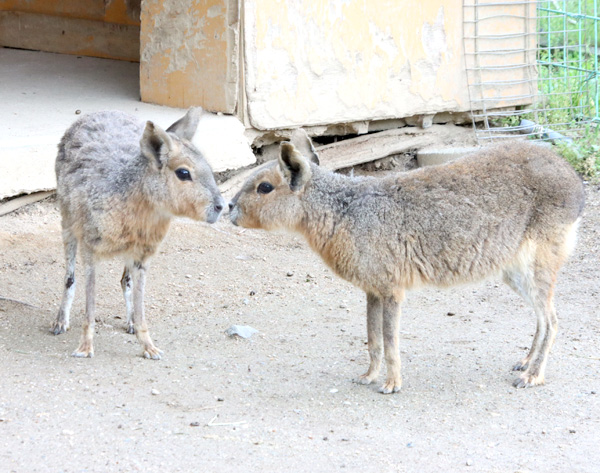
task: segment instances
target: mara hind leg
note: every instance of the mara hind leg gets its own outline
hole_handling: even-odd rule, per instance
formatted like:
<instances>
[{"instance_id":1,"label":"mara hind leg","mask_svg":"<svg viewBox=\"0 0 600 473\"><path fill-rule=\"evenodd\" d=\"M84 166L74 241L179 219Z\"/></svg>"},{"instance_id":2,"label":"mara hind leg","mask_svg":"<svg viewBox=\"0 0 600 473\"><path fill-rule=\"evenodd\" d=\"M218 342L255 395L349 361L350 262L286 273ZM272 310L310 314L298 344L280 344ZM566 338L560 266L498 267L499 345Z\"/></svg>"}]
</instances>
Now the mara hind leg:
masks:
<instances>
[{"instance_id":1,"label":"mara hind leg","mask_svg":"<svg viewBox=\"0 0 600 473\"><path fill-rule=\"evenodd\" d=\"M528 248L521 252L521 259L518 265L505 270L503 274L503 280L512 290L522 297L529 306L535 310L535 285L534 270L535 248ZM533 340L531 349L527 355L513 366L513 370L518 371L524 371L528 366L533 353L539 342L540 324L538 319L536 330Z\"/></svg>"},{"instance_id":2,"label":"mara hind leg","mask_svg":"<svg viewBox=\"0 0 600 473\"><path fill-rule=\"evenodd\" d=\"M66 271L64 279L63 295L60 308L55 321L50 331L55 335L63 334L69 329L70 319L70 313L75 293L75 272L77 248L78 244L76 238L70 230L64 228L63 233L63 238L66 266Z\"/></svg>"},{"instance_id":3,"label":"mara hind leg","mask_svg":"<svg viewBox=\"0 0 600 473\"><path fill-rule=\"evenodd\" d=\"M519 266L505 271L504 280L532 306L536 315L537 323L536 330L531 348L527 356L514 366L515 370L524 371L513 383L515 387L521 388L544 384L545 380L544 376L548 355L556 337L558 326L557 318L553 300L555 286L558 272L566 258L568 253L564 238L560 238L558 243L548 241L537 244Z\"/></svg>"},{"instance_id":4,"label":"mara hind leg","mask_svg":"<svg viewBox=\"0 0 600 473\"><path fill-rule=\"evenodd\" d=\"M93 342L95 323L95 258L93 253L88 249L84 249L83 254L86 278L86 300L85 317L83 325L83 330L79 346L71 355L75 357L93 357L94 353Z\"/></svg>"}]
</instances>

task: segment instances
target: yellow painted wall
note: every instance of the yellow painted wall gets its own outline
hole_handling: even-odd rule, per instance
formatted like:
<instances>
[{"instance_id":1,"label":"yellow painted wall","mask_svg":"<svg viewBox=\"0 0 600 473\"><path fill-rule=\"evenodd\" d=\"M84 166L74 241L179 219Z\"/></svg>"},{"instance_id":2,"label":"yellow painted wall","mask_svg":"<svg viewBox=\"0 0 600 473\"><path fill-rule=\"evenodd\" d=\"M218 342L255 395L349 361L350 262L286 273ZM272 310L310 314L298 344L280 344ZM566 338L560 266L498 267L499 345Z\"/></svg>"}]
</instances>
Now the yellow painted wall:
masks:
<instances>
[{"instance_id":1,"label":"yellow painted wall","mask_svg":"<svg viewBox=\"0 0 600 473\"><path fill-rule=\"evenodd\" d=\"M0 10L33 13L63 17L85 19L125 25L139 25L140 0L110 0L107 2L104 0L0 0Z\"/></svg>"},{"instance_id":2,"label":"yellow painted wall","mask_svg":"<svg viewBox=\"0 0 600 473\"><path fill-rule=\"evenodd\" d=\"M200 0L188 1L166 0L144 0L142 4L140 89L143 101L178 107L187 107L198 104L209 110L233 113L237 107L238 61L238 18L237 1L227 0Z\"/></svg>"},{"instance_id":3,"label":"yellow painted wall","mask_svg":"<svg viewBox=\"0 0 600 473\"><path fill-rule=\"evenodd\" d=\"M140 0L0 0L0 45L53 52L138 61L139 51Z\"/></svg>"},{"instance_id":4,"label":"yellow painted wall","mask_svg":"<svg viewBox=\"0 0 600 473\"><path fill-rule=\"evenodd\" d=\"M263 129L406 117L411 115L466 111L470 109L463 51L463 31L462 2L454 0L401 1L387 0L352 1L335 0L246 0L244 4L245 78L249 121L256 128ZM504 20L493 27L505 28L510 21Z\"/></svg>"}]
</instances>

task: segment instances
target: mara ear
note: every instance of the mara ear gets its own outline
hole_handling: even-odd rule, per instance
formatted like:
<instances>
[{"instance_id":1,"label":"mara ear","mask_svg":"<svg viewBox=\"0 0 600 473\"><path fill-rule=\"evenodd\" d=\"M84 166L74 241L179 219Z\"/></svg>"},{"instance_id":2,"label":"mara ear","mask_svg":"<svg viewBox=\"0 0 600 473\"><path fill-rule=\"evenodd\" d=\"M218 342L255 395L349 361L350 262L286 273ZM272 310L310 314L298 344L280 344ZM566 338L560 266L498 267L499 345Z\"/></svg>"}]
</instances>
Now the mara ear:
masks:
<instances>
[{"instance_id":1,"label":"mara ear","mask_svg":"<svg viewBox=\"0 0 600 473\"><path fill-rule=\"evenodd\" d=\"M280 147L279 166L292 191L297 191L303 188L306 183L310 180L312 174L308 160L296 149L294 145L288 142L283 142Z\"/></svg>"},{"instance_id":2,"label":"mara ear","mask_svg":"<svg viewBox=\"0 0 600 473\"><path fill-rule=\"evenodd\" d=\"M192 140L197 130L199 121L203 111L202 107L191 107L186 114L186 115L171 125L166 131L174 134L180 138L188 141Z\"/></svg>"},{"instance_id":3,"label":"mara ear","mask_svg":"<svg viewBox=\"0 0 600 473\"><path fill-rule=\"evenodd\" d=\"M156 164L159 169L161 169L165 163L167 154L173 148L173 143L171 137L163 130L150 121L147 121L140 143L142 154L148 158L151 162Z\"/></svg>"},{"instance_id":4,"label":"mara ear","mask_svg":"<svg viewBox=\"0 0 600 473\"><path fill-rule=\"evenodd\" d=\"M299 152L305 157L315 164L319 165L320 164L318 155L313 145L312 141L304 129L300 128L294 130L291 136L290 141Z\"/></svg>"}]
</instances>

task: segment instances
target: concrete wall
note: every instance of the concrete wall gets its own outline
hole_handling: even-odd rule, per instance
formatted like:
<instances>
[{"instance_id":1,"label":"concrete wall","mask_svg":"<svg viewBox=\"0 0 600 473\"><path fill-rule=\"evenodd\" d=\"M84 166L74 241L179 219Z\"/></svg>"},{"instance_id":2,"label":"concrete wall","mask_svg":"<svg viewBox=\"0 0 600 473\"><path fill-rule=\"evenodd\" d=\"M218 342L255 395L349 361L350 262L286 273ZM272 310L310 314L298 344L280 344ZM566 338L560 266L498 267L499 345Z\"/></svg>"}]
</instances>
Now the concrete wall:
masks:
<instances>
[{"instance_id":1,"label":"concrete wall","mask_svg":"<svg viewBox=\"0 0 600 473\"><path fill-rule=\"evenodd\" d=\"M67 53L133 60L140 60L140 92L142 101L174 107L202 106L207 110L237 115L247 126L260 130L376 121L471 110L465 65L472 56L463 53L472 44L462 39L472 34L472 23L463 22L463 4L454 0L430 0L419 2L328 0L74 0L0 0L0 45ZM516 32L514 39L478 43L480 48L526 48L519 33L536 26L506 15L501 19L481 23L479 33ZM502 100L532 92L517 84L511 89L478 91L484 97L499 97L492 106L499 107L523 104L523 100ZM496 9L507 14L522 14L523 2L508 0ZM485 61L503 61L508 56L490 55ZM489 73L469 79L490 82ZM534 62L535 58L527 56L520 62ZM526 75L532 72L527 68L515 73ZM513 71L499 73L498 81Z\"/></svg>"},{"instance_id":2,"label":"concrete wall","mask_svg":"<svg viewBox=\"0 0 600 473\"><path fill-rule=\"evenodd\" d=\"M463 51L463 28L462 3L455 0L435 0L408 2L377 0L362 2L343 0L246 0L244 4L245 88L249 123L255 128L264 129L407 117L412 115L467 111L470 107ZM523 29L523 22L504 18L484 27L491 30L512 26Z\"/></svg>"},{"instance_id":3,"label":"concrete wall","mask_svg":"<svg viewBox=\"0 0 600 473\"><path fill-rule=\"evenodd\" d=\"M18 48L79 55L135 61L139 61L140 9L140 0L0 0L0 46L8 46Z\"/></svg>"},{"instance_id":4,"label":"concrete wall","mask_svg":"<svg viewBox=\"0 0 600 473\"><path fill-rule=\"evenodd\" d=\"M177 107L187 107L191 105L200 105L206 109L232 114L236 112L238 103L239 61L239 17L238 0L196 0L191 2L183 0L144 0L142 4L140 88L143 101Z\"/></svg>"},{"instance_id":5,"label":"concrete wall","mask_svg":"<svg viewBox=\"0 0 600 473\"><path fill-rule=\"evenodd\" d=\"M255 127L260 129L391 118L447 111L467 111L469 104L462 62L462 18L460 6L454 0L432 0L425 2L393 2L382 0L363 2L316 0L300 0L292 2L280 2L276 0L247 0L245 4L245 35L247 68L246 81L249 121Z\"/></svg>"}]
</instances>

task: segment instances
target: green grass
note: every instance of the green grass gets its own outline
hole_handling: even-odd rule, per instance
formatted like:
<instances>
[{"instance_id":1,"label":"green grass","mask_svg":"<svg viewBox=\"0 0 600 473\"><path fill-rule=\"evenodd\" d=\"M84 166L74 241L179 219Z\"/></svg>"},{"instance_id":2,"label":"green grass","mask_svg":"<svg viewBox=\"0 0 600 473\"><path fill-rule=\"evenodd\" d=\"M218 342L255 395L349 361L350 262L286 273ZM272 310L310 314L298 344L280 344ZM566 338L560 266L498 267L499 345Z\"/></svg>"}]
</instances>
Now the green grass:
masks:
<instances>
[{"instance_id":1,"label":"green grass","mask_svg":"<svg viewBox=\"0 0 600 473\"><path fill-rule=\"evenodd\" d=\"M600 5L594 6L599 0L548 0L538 2L538 31L540 35L540 45L545 46L564 46L593 45L597 34L595 21L592 17L600 17ZM560 14L564 11L568 12L567 16ZM598 33L600 34L600 27Z\"/></svg>"},{"instance_id":2,"label":"green grass","mask_svg":"<svg viewBox=\"0 0 600 473\"><path fill-rule=\"evenodd\" d=\"M600 156L599 127L600 93L598 75L600 26L598 20L589 16L600 16L598 0L541 1L538 7L538 88L542 102L537 118L533 116L525 117L550 128L554 127L559 131L573 137L573 142L564 142L557 144L557 150L574 168L583 178L598 181L600 176ZM565 11L570 14L565 15L547 10Z\"/></svg>"},{"instance_id":3,"label":"green grass","mask_svg":"<svg viewBox=\"0 0 600 473\"><path fill-rule=\"evenodd\" d=\"M600 128L594 125L586 128L586 131L581 138L573 140L572 142L561 142L556 145L557 150L564 158L583 178L596 183L600 181Z\"/></svg>"}]
</instances>

